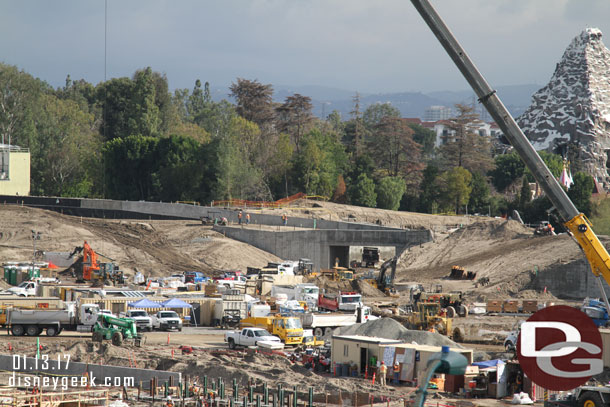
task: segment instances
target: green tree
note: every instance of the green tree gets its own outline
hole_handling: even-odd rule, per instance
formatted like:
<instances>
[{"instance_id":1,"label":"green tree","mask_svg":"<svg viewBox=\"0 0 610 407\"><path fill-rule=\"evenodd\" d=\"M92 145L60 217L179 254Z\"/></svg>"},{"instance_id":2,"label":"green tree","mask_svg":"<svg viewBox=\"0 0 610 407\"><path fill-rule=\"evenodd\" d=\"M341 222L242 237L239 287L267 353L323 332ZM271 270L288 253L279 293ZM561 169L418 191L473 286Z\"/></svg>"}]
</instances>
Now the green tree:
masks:
<instances>
[{"instance_id":1,"label":"green tree","mask_svg":"<svg viewBox=\"0 0 610 407\"><path fill-rule=\"evenodd\" d=\"M365 127L371 131L375 129L375 127L379 125L384 118L401 118L401 114L400 111L389 103L375 103L366 108L363 114L362 120Z\"/></svg>"},{"instance_id":2,"label":"green tree","mask_svg":"<svg viewBox=\"0 0 610 407\"><path fill-rule=\"evenodd\" d=\"M359 206L374 207L376 206L377 196L375 189L375 185L373 180L364 174L360 174L358 177L356 182L348 188L351 204Z\"/></svg>"},{"instance_id":3,"label":"green tree","mask_svg":"<svg viewBox=\"0 0 610 407\"><path fill-rule=\"evenodd\" d=\"M35 132L32 132L35 118L33 113L40 95L49 90L48 85L41 81L22 71L19 71L16 67L0 63L0 131L2 139L0 141L2 143L32 148L36 142L35 137Z\"/></svg>"},{"instance_id":4,"label":"green tree","mask_svg":"<svg viewBox=\"0 0 610 407\"><path fill-rule=\"evenodd\" d=\"M188 117L193 119L201 115L204 109L205 104L203 91L201 88L201 80L197 79L193 90L190 96L188 97L187 106Z\"/></svg>"},{"instance_id":5,"label":"green tree","mask_svg":"<svg viewBox=\"0 0 610 407\"><path fill-rule=\"evenodd\" d=\"M314 129L304 137L302 150L298 154L295 150L293 170L295 181L300 190L312 194L322 195L330 198L335 190L338 177L344 170L346 166L347 158L343 147L334 133L323 133L318 129Z\"/></svg>"},{"instance_id":6,"label":"green tree","mask_svg":"<svg viewBox=\"0 0 610 407\"><path fill-rule=\"evenodd\" d=\"M472 189L471 183L472 177L471 173L463 167L456 167L451 170L442 173L439 177L441 193L440 198L440 203L443 210L446 211L453 210L458 214L460 208L468 203Z\"/></svg>"},{"instance_id":7,"label":"green tree","mask_svg":"<svg viewBox=\"0 0 610 407\"><path fill-rule=\"evenodd\" d=\"M384 117L376 127L375 132L369 144L371 153L376 157L377 167L390 176L398 176L407 177L412 173L422 170L423 166L421 160L421 150L420 145L413 140L413 131L401 118Z\"/></svg>"},{"instance_id":8,"label":"green tree","mask_svg":"<svg viewBox=\"0 0 610 407\"><path fill-rule=\"evenodd\" d=\"M237 78L237 83L232 83L230 87L230 96L234 97L237 103L236 111L241 116L247 120L255 123L263 129L270 125L273 121L275 117L272 98L273 94L273 89L270 84L264 85L255 80L253 81L240 78Z\"/></svg>"},{"instance_id":9,"label":"green tree","mask_svg":"<svg viewBox=\"0 0 610 407\"><path fill-rule=\"evenodd\" d=\"M436 137L436 133L432 130L424 127L418 124L412 123L408 123L409 127L413 130L413 140L417 143L422 146L422 152L427 156L433 156L434 152Z\"/></svg>"},{"instance_id":10,"label":"green tree","mask_svg":"<svg viewBox=\"0 0 610 407\"><path fill-rule=\"evenodd\" d=\"M312 112L313 105L311 103L311 98L296 93L292 96L287 97L282 105L276 108L277 116L277 126L279 131L290 134L295 146L297 154L300 150L302 137L309 131L314 118Z\"/></svg>"},{"instance_id":11,"label":"green tree","mask_svg":"<svg viewBox=\"0 0 610 407\"><path fill-rule=\"evenodd\" d=\"M490 189L486 177L478 173L473 173L471 183L471 191L468 203L468 208L471 213L486 213L489 211L490 199Z\"/></svg>"},{"instance_id":12,"label":"green tree","mask_svg":"<svg viewBox=\"0 0 610 407\"><path fill-rule=\"evenodd\" d=\"M406 185L404 179L397 177L383 177L377 186L377 206L383 209L396 210L399 208L401 201L406 189Z\"/></svg>"},{"instance_id":13,"label":"green tree","mask_svg":"<svg viewBox=\"0 0 610 407\"><path fill-rule=\"evenodd\" d=\"M439 190L437 181L440 171L433 163L429 163L423 171L423 177L420 186L420 191L418 209L420 212L429 213L436 213L436 209L438 208L439 194Z\"/></svg>"},{"instance_id":14,"label":"green tree","mask_svg":"<svg viewBox=\"0 0 610 407\"><path fill-rule=\"evenodd\" d=\"M40 109L37 115L37 132L39 141L38 148L32 154L35 189L38 193L55 196L91 196L95 194L95 187L100 187L100 175L102 174L100 166L101 138L96 134L93 114L82 111L76 102L69 100L61 100L52 95L43 95L40 99Z\"/></svg>"},{"instance_id":15,"label":"green tree","mask_svg":"<svg viewBox=\"0 0 610 407\"><path fill-rule=\"evenodd\" d=\"M492 183L498 191L502 192L503 191L516 180L522 177L524 173L525 167L522 161L517 153L514 151L508 154L499 155L495 157L495 168L489 172L492 180Z\"/></svg>"},{"instance_id":16,"label":"green tree","mask_svg":"<svg viewBox=\"0 0 610 407\"><path fill-rule=\"evenodd\" d=\"M173 135L172 136L160 139L156 147L156 155L159 159L153 177L156 193L155 198L165 201L181 200L183 201L201 199L200 190L203 183L209 181L204 178L209 172L208 166L212 164L201 159L205 156L201 145L194 138Z\"/></svg>"},{"instance_id":17,"label":"green tree","mask_svg":"<svg viewBox=\"0 0 610 407\"><path fill-rule=\"evenodd\" d=\"M592 208L591 196L595 187L595 183L593 177L583 172L577 172L573 177L573 184L568 191L568 195L569 197L577 208L588 217L591 216Z\"/></svg>"},{"instance_id":18,"label":"green tree","mask_svg":"<svg viewBox=\"0 0 610 407\"><path fill-rule=\"evenodd\" d=\"M520 211L524 211L527 206L532 200L532 196L531 191L527 177L523 177L522 181L522 185L519 193L518 200L519 200L518 207Z\"/></svg>"},{"instance_id":19,"label":"green tree","mask_svg":"<svg viewBox=\"0 0 610 407\"><path fill-rule=\"evenodd\" d=\"M157 145L159 138L140 136L130 136L123 138L116 138L105 143L103 149L107 197L112 199L125 200L150 200L156 197L153 182L153 175L158 168Z\"/></svg>"}]
</instances>

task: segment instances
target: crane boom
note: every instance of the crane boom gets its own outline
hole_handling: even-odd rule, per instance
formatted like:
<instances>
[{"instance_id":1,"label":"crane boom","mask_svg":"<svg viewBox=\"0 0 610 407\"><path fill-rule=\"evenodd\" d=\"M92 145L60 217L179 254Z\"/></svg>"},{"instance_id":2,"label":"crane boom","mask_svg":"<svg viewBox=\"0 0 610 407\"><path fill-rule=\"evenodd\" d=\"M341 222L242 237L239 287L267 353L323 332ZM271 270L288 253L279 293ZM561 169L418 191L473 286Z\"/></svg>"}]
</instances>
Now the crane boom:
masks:
<instances>
[{"instance_id":1,"label":"crane boom","mask_svg":"<svg viewBox=\"0 0 610 407\"><path fill-rule=\"evenodd\" d=\"M491 88L444 22L432 6L428 0L410 0L465 78L469 83L481 102L498 125L559 213L583 251L590 264L592 271L597 277L602 276L610 286L610 256L591 228L591 224L584 214L580 213L548 168L498 97L495 90Z\"/></svg>"}]
</instances>

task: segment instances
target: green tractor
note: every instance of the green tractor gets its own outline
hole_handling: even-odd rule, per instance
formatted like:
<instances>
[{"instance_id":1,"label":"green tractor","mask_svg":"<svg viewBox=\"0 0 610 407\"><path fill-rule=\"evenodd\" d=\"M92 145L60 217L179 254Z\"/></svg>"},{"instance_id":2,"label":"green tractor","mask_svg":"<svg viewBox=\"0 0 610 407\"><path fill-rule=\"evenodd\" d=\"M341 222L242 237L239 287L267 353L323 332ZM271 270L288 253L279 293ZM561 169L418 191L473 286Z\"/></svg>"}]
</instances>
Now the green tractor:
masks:
<instances>
[{"instance_id":1,"label":"green tractor","mask_svg":"<svg viewBox=\"0 0 610 407\"><path fill-rule=\"evenodd\" d=\"M136 346L141 346L142 342L142 336L137 334L136 323L134 320L127 318L119 318L109 315L103 314L99 314L96 322L93 328L92 340L95 342L102 342L104 339L111 340L113 345L117 346L121 346L124 339L133 340Z\"/></svg>"}]
</instances>

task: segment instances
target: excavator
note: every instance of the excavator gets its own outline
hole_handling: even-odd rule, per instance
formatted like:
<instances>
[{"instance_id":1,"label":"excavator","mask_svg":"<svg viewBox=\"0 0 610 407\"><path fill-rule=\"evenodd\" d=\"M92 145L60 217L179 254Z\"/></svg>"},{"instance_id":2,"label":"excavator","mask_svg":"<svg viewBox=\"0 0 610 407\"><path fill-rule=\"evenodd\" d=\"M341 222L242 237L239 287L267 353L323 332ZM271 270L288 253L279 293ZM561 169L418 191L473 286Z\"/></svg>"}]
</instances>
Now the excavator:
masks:
<instances>
[{"instance_id":1,"label":"excavator","mask_svg":"<svg viewBox=\"0 0 610 407\"><path fill-rule=\"evenodd\" d=\"M490 86L447 26L428 0L411 0L412 3L470 85L483 105L500 128L506 138L517 152L561 217L574 240L578 243L589 263L592 271L595 276L607 309L610 310L610 305L601 280L602 276L610 285L610 256L605 248L593 231L591 223L583 213L578 210L558 181L553 175L501 101L495 91Z\"/></svg>"},{"instance_id":2,"label":"excavator","mask_svg":"<svg viewBox=\"0 0 610 407\"><path fill-rule=\"evenodd\" d=\"M123 273L115 263L99 262L98 256L105 257L112 261L115 261L106 256L96 253L90 246L86 240L82 247L77 247L70 253L69 258L79 253L82 253L81 257L70 267L78 281L85 281L102 282L107 285L111 283L118 285L125 282Z\"/></svg>"},{"instance_id":3,"label":"excavator","mask_svg":"<svg viewBox=\"0 0 610 407\"><path fill-rule=\"evenodd\" d=\"M397 262L398 259L396 255L395 257L385 261L381 266L377 276L372 278L366 278L365 280L374 287L385 293L387 295L391 297L398 297L394 284ZM388 276L388 271L391 267L391 271Z\"/></svg>"}]
</instances>

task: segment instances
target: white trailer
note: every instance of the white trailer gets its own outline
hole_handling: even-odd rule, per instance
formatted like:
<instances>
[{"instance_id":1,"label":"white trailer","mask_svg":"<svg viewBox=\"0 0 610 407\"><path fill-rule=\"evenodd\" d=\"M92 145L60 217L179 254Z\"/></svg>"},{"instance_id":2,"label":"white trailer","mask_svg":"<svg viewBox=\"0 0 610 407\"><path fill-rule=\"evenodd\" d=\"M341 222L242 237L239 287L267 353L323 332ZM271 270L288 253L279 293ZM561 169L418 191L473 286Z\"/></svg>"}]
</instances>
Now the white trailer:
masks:
<instances>
[{"instance_id":1,"label":"white trailer","mask_svg":"<svg viewBox=\"0 0 610 407\"><path fill-rule=\"evenodd\" d=\"M378 318L371 314L371 309L367 305L359 308L353 313L310 313L300 314L303 329L313 329L315 337L320 337L327 334L337 327L348 326L358 323L364 323Z\"/></svg>"}]
</instances>

